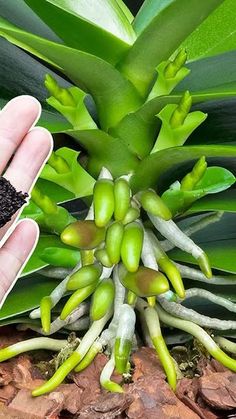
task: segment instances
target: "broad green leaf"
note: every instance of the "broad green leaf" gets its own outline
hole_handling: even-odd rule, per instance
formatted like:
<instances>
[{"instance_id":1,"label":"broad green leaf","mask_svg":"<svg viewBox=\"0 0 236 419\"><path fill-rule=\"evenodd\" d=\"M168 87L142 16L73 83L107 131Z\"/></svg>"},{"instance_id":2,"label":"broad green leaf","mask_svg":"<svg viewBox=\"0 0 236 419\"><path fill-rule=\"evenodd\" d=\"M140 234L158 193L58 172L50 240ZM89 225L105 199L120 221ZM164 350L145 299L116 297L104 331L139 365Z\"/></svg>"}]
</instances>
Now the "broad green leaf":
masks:
<instances>
[{"instance_id":1,"label":"broad green leaf","mask_svg":"<svg viewBox=\"0 0 236 419\"><path fill-rule=\"evenodd\" d=\"M195 185L194 190L198 190L203 189L205 193L210 194L214 194L222 191L229 187L235 183L235 178L233 174L228 170L221 167L208 167L206 171L200 181Z\"/></svg>"},{"instance_id":2,"label":"broad green leaf","mask_svg":"<svg viewBox=\"0 0 236 419\"><path fill-rule=\"evenodd\" d=\"M235 159L236 155L236 146L230 146L218 145L216 146L213 145L209 146L192 146L176 147L154 153L144 159L138 166L134 175L131 180L133 190L145 189L151 187L156 188L163 188L167 187L178 178L186 174L193 166L195 161L202 156L206 156L208 162L211 164L217 163L218 165L226 167L234 173L235 173L236 169Z\"/></svg>"},{"instance_id":3,"label":"broad green leaf","mask_svg":"<svg viewBox=\"0 0 236 419\"><path fill-rule=\"evenodd\" d=\"M41 116L37 124L38 125L43 127L49 130L52 134L59 133L66 130L71 128L71 125L61 114L44 109L43 108Z\"/></svg>"},{"instance_id":4,"label":"broad green leaf","mask_svg":"<svg viewBox=\"0 0 236 419\"><path fill-rule=\"evenodd\" d=\"M213 93L215 94L220 93L223 99L222 93L226 95L232 93L235 95L236 83L236 50L225 53L201 59L187 64L187 66L191 71L187 77L179 84L175 90L177 92L181 92L190 89L192 94L200 92L204 95ZM213 99L219 99L220 97L214 96Z\"/></svg>"},{"instance_id":5,"label":"broad green leaf","mask_svg":"<svg viewBox=\"0 0 236 419\"><path fill-rule=\"evenodd\" d=\"M75 84L84 85L92 95L97 105L100 121L104 129L114 125L127 113L134 110L139 106L141 101L136 90L113 66L101 59L90 54L67 47L63 45L54 43L21 30L0 17L0 34L11 42L44 60L54 65L70 78Z\"/></svg>"},{"instance_id":6,"label":"broad green leaf","mask_svg":"<svg viewBox=\"0 0 236 419\"><path fill-rule=\"evenodd\" d=\"M236 36L235 13L235 0L225 0L222 5L213 12L184 42L183 45L188 51L188 58L190 61L199 59L200 58L208 56L216 55L223 52L231 50L235 50L236 44Z\"/></svg>"},{"instance_id":7,"label":"broad green leaf","mask_svg":"<svg viewBox=\"0 0 236 419\"><path fill-rule=\"evenodd\" d=\"M236 262L235 253L236 243L236 239L226 239L224 240L215 241L204 243L198 243L201 248L206 252L209 258L212 267L219 270L231 273L236 273ZM167 254L174 260L192 264L197 264L196 260L192 258L192 256L188 254L177 249L174 249Z\"/></svg>"},{"instance_id":8,"label":"broad green leaf","mask_svg":"<svg viewBox=\"0 0 236 419\"><path fill-rule=\"evenodd\" d=\"M49 73L64 87L70 87L69 83L42 64L26 53L2 38L0 38L0 53L1 57L0 64L0 109L5 105L7 101L18 95L27 94L34 96L41 102L43 110L41 118L38 124L50 129L51 132L57 132L68 129L70 126L64 118L46 104L47 91L44 87L44 81L45 73Z\"/></svg>"},{"instance_id":9,"label":"broad green leaf","mask_svg":"<svg viewBox=\"0 0 236 419\"><path fill-rule=\"evenodd\" d=\"M133 22L133 26L135 31L139 36L143 31L151 22L154 16L158 16L159 13L166 7L170 4L171 4L173 0L158 0L160 1L152 0L145 0L142 5L137 14Z\"/></svg>"},{"instance_id":10,"label":"broad green leaf","mask_svg":"<svg viewBox=\"0 0 236 419\"><path fill-rule=\"evenodd\" d=\"M34 272L48 265L47 263L43 262L40 258L40 254L42 250L48 247L58 247L70 249L70 247L63 244L58 236L46 234L41 234L37 245L35 250L33 254L26 265L21 276L22 277L29 274Z\"/></svg>"},{"instance_id":11,"label":"broad green leaf","mask_svg":"<svg viewBox=\"0 0 236 419\"><path fill-rule=\"evenodd\" d=\"M92 194L93 189L95 181L78 162L78 157L80 153L66 147L64 147L57 150L55 154L62 157L67 163L71 170L68 173L62 174L57 173L55 169L48 164L45 165L40 175L40 178L54 183L73 193L75 197L82 197L87 196Z\"/></svg>"},{"instance_id":12,"label":"broad green leaf","mask_svg":"<svg viewBox=\"0 0 236 419\"><path fill-rule=\"evenodd\" d=\"M231 189L220 193L216 195L207 196L197 201L188 209L188 213L194 213L204 211L219 211L232 212L236 212L236 191L235 189Z\"/></svg>"},{"instance_id":13,"label":"broad green leaf","mask_svg":"<svg viewBox=\"0 0 236 419\"><path fill-rule=\"evenodd\" d=\"M87 151L89 155L89 159L87 169L92 176L97 177L100 171L103 166L107 167L115 177L121 176L123 174L127 174L134 171L137 166L139 161L124 143L118 138L113 137L100 130L96 129L92 130L70 131L66 132L77 140Z\"/></svg>"},{"instance_id":14,"label":"broad green leaf","mask_svg":"<svg viewBox=\"0 0 236 419\"><path fill-rule=\"evenodd\" d=\"M43 277L37 274L27 276L26 278L19 279L11 292L8 296L0 312L0 320L1 320L21 314L31 310L39 306L41 300L45 295L49 295L52 291L58 284L58 280Z\"/></svg>"},{"instance_id":15,"label":"broad green leaf","mask_svg":"<svg viewBox=\"0 0 236 419\"><path fill-rule=\"evenodd\" d=\"M214 194L223 191L228 188L235 183L235 178L231 172L226 169L219 167L208 167L201 180L196 184L192 190L182 190L179 184L179 188L173 188L171 187L162 194L162 198L171 211L173 216L177 214L183 212L190 207L192 203L198 200L208 194ZM178 179L179 181L182 179Z\"/></svg>"},{"instance_id":16,"label":"broad green leaf","mask_svg":"<svg viewBox=\"0 0 236 419\"><path fill-rule=\"evenodd\" d=\"M236 238L236 231L235 227L236 223L236 215L228 213L223 215L223 216L218 222L209 225L205 228L192 235L191 237L208 255L213 268L232 273L236 273L236 260L235 256ZM174 260L179 261L196 264L196 261L190 255L175 248L168 253ZM178 226L182 229L191 223L196 221L200 218L198 217L191 217L180 222Z\"/></svg>"},{"instance_id":17,"label":"broad green leaf","mask_svg":"<svg viewBox=\"0 0 236 419\"><path fill-rule=\"evenodd\" d=\"M87 52L102 58L114 64L125 54L135 39L135 35L128 20L114 0L97 0L96 3L85 0L80 0L78 3L70 0L42 0L38 2L34 0L24 0L56 34L69 46L76 49Z\"/></svg>"},{"instance_id":18,"label":"broad green leaf","mask_svg":"<svg viewBox=\"0 0 236 419\"><path fill-rule=\"evenodd\" d=\"M59 38L55 34L29 7L25 4L24 0L10 1L0 0L0 15L4 18L8 20L12 23L28 31L56 42L61 42Z\"/></svg>"},{"instance_id":19,"label":"broad green leaf","mask_svg":"<svg viewBox=\"0 0 236 419\"><path fill-rule=\"evenodd\" d=\"M155 75L155 67L163 61L168 59L171 55L180 45L187 36L217 7L221 4L223 0L209 0L205 2L199 2L199 0L176 0L168 1L162 0L159 2L148 2L152 10L152 19L148 18L147 25L143 30L121 63L120 67L122 71L126 76L138 89L142 96L146 96L150 88Z\"/></svg>"}]
</instances>

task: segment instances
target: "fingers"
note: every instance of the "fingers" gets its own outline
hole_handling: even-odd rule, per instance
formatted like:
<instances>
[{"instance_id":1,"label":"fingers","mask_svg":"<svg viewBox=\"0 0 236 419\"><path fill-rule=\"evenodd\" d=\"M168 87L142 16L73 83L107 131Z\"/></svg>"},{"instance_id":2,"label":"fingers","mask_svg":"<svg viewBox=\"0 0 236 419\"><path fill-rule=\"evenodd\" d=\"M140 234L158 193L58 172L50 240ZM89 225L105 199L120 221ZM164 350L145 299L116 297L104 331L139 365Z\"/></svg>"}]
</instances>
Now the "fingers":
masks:
<instances>
[{"instance_id":1,"label":"fingers","mask_svg":"<svg viewBox=\"0 0 236 419\"><path fill-rule=\"evenodd\" d=\"M29 191L32 185L34 184L38 174L52 149L52 139L51 135L47 130L43 128L38 127L32 129L25 137L23 141L17 151L11 163L3 176L8 179L11 183L17 190L25 192Z\"/></svg>"},{"instance_id":2,"label":"fingers","mask_svg":"<svg viewBox=\"0 0 236 419\"><path fill-rule=\"evenodd\" d=\"M4 107L0 113L0 151L1 149L0 158L0 174L1 174L9 161L12 155L20 144L22 140L31 127L36 123L40 115L41 109L40 103L34 98L30 96L20 96L13 99Z\"/></svg>"},{"instance_id":3,"label":"fingers","mask_svg":"<svg viewBox=\"0 0 236 419\"><path fill-rule=\"evenodd\" d=\"M32 129L25 137L4 175L18 191L28 192L34 184L43 165L51 151L53 146L53 142L51 134L44 128L37 127ZM9 229L16 217L16 216L0 230L0 241Z\"/></svg>"},{"instance_id":4,"label":"fingers","mask_svg":"<svg viewBox=\"0 0 236 419\"><path fill-rule=\"evenodd\" d=\"M8 294L11 290L23 268L26 262L34 249L38 239L39 234L39 230L37 225L34 221L30 220L25 220L19 222L11 235L0 250L0 309Z\"/></svg>"}]
</instances>

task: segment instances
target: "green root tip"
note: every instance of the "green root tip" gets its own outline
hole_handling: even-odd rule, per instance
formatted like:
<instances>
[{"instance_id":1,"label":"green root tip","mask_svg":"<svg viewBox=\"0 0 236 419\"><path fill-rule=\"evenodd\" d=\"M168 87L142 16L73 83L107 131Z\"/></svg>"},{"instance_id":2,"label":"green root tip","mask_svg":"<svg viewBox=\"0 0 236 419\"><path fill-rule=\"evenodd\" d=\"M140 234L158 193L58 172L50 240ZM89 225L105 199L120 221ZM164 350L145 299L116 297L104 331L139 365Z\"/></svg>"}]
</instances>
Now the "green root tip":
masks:
<instances>
[{"instance_id":1,"label":"green root tip","mask_svg":"<svg viewBox=\"0 0 236 419\"><path fill-rule=\"evenodd\" d=\"M210 264L209 259L206 253L203 253L198 259L198 263L201 270L205 276L209 279L213 278L212 277L212 272Z\"/></svg>"},{"instance_id":2,"label":"green root tip","mask_svg":"<svg viewBox=\"0 0 236 419\"><path fill-rule=\"evenodd\" d=\"M124 393L124 391L120 385L110 380L108 381L107 381L101 384L102 386L102 387L111 392L118 393Z\"/></svg>"}]
</instances>

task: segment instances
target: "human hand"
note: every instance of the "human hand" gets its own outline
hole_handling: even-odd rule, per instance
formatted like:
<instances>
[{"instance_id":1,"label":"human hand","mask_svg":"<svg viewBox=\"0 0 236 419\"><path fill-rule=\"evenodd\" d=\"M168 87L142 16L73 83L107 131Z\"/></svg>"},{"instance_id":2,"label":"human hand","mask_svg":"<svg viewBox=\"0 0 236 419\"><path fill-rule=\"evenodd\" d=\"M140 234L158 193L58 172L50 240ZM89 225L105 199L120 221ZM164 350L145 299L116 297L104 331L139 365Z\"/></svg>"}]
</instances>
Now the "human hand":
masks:
<instances>
[{"instance_id":1,"label":"human hand","mask_svg":"<svg viewBox=\"0 0 236 419\"><path fill-rule=\"evenodd\" d=\"M50 133L46 129L34 126L37 122L41 113L41 107L39 102L34 98L30 96L20 96L13 99L4 107L0 113L0 175L10 181L17 191L28 192L30 191L37 179L38 175L52 148L52 138ZM2 305L29 257L34 249L38 239L39 233L37 224L31 220L23 220L15 224L20 212L20 210L7 224L0 229L0 309Z\"/></svg>"}]
</instances>

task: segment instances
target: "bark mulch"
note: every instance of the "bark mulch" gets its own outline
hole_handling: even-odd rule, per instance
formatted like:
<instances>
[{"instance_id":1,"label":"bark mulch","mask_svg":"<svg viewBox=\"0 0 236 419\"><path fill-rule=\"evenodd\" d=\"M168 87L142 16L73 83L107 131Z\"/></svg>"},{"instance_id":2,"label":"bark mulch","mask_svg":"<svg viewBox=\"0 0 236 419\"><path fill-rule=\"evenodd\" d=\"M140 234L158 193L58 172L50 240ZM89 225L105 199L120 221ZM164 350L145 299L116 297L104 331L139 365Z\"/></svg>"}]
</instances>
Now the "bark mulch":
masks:
<instances>
[{"instance_id":1,"label":"bark mulch","mask_svg":"<svg viewBox=\"0 0 236 419\"><path fill-rule=\"evenodd\" d=\"M132 381L128 384L124 384L124 394L117 394L109 393L101 389L99 383L99 375L107 359L105 355L99 354L91 365L81 373L72 373L67 383L63 384L55 391L47 395L35 398L30 395L32 389L44 382L45 377L41 371L36 365L35 358L31 355L22 355L0 364L0 418L17 419L70 419L74 418L85 419L126 419L197 419L236 418L236 374L222 367L217 361L201 358L198 364L199 376L192 378L183 378L179 380L176 394L172 391L166 383L163 371L153 349L149 348L141 348L132 356L133 368ZM0 348L26 337L21 333L16 332L4 335L1 328ZM121 376L114 374L113 379L120 383Z\"/></svg>"}]
</instances>

